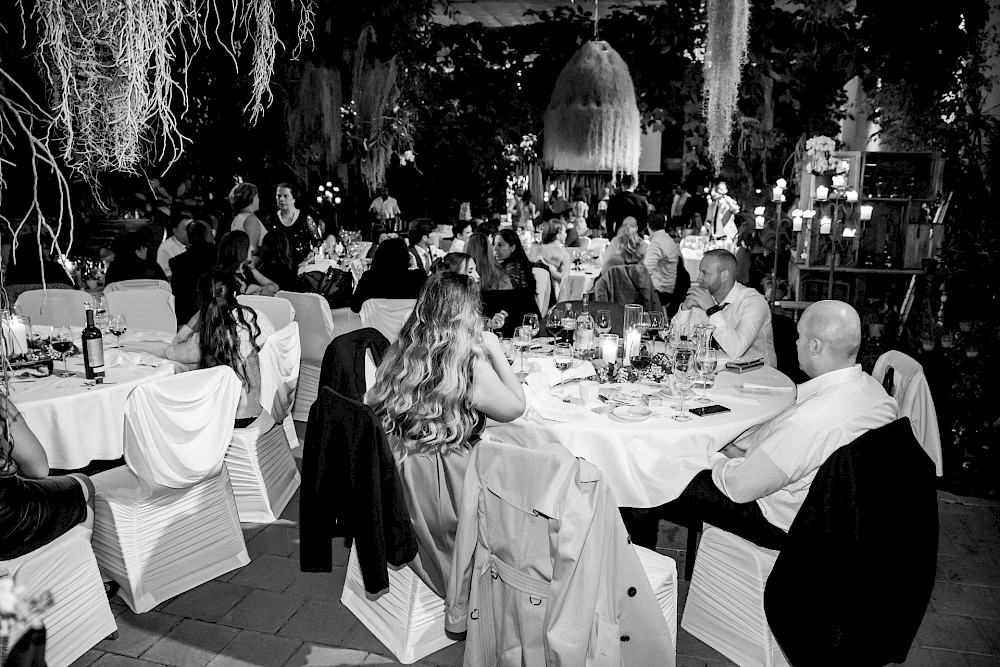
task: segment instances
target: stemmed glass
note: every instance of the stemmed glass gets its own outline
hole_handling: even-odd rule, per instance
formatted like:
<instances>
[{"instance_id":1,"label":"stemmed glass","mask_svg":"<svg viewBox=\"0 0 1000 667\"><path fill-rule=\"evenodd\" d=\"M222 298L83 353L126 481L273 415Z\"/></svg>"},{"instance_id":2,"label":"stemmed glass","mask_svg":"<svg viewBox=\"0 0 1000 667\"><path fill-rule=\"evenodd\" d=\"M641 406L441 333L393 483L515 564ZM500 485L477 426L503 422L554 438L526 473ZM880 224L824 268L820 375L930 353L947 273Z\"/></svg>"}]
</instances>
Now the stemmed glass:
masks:
<instances>
[{"instance_id":1,"label":"stemmed glass","mask_svg":"<svg viewBox=\"0 0 1000 667\"><path fill-rule=\"evenodd\" d=\"M684 348L678 348L675 353L673 361L673 368L672 372L675 383L680 395L680 405L672 408L680 412L672 417L675 421L682 422L690 421L691 417L686 412L685 398L686 392L692 388L694 379L693 377L692 358L693 354L692 350Z\"/></svg>"},{"instance_id":2,"label":"stemmed glass","mask_svg":"<svg viewBox=\"0 0 1000 667\"><path fill-rule=\"evenodd\" d=\"M523 315L523 326L530 328L532 336L533 337L537 335L539 331L539 318L537 314L532 313Z\"/></svg>"},{"instance_id":3,"label":"stemmed glass","mask_svg":"<svg viewBox=\"0 0 1000 667\"><path fill-rule=\"evenodd\" d=\"M127 328L127 324L125 315L120 313L116 313L111 315L109 322L109 329L112 334L116 336L117 342L117 349L121 349L120 337L125 334Z\"/></svg>"},{"instance_id":4,"label":"stemmed glass","mask_svg":"<svg viewBox=\"0 0 1000 667\"><path fill-rule=\"evenodd\" d=\"M520 353L521 363L520 370L517 374L518 378L523 381L527 376L525 369L525 363L524 359L526 351L530 348L532 337L530 327L521 326L516 328L513 340L513 345Z\"/></svg>"},{"instance_id":5,"label":"stemmed glass","mask_svg":"<svg viewBox=\"0 0 1000 667\"><path fill-rule=\"evenodd\" d=\"M568 343L563 342L556 345L555 349L553 362L556 369L560 371L561 376L560 380L560 384L565 383L565 371L572 367L573 361L572 346Z\"/></svg>"},{"instance_id":6,"label":"stemmed glass","mask_svg":"<svg viewBox=\"0 0 1000 667\"><path fill-rule=\"evenodd\" d=\"M64 368L62 372L57 373L57 377L64 378L73 377L72 373L68 371L67 362L67 353L71 351L74 344L72 331L68 325L63 327L53 328L50 334L50 344L60 355L64 363Z\"/></svg>"},{"instance_id":7,"label":"stemmed glass","mask_svg":"<svg viewBox=\"0 0 1000 667\"><path fill-rule=\"evenodd\" d=\"M515 358L515 348L512 339L503 338L500 342L502 351L509 364L513 365Z\"/></svg>"},{"instance_id":8,"label":"stemmed glass","mask_svg":"<svg viewBox=\"0 0 1000 667\"><path fill-rule=\"evenodd\" d=\"M595 320L595 327L599 334L608 334L611 329L611 314L609 310L598 310Z\"/></svg>"},{"instance_id":9,"label":"stemmed glass","mask_svg":"<svg viewBox=\"0 0 1000 667\"><path fill-rule=\"evenodd\" d=\"M703 404L709 404L713 401L707 397L707 390L711 378L715 373L718 361L717 351L710 347L697 350L695 358L695 366L698 374L702 380L702 393L701 397L696 399L697 402Z\"/></svg>"},{"instance_id":10,"label":"stemmed glass","mask_svg":"<svg viewBox=\"0 0 1000 667\"><path fill-rule=\"evenodd\" d=\"M657 336L661 331L664 324L664 313L658 310L649 312L649 323L648 332L650 336L654 353L655 351L655 341Z\"/></svg>"},{"instance_id":11,"label":"stemmed glass","mask_svg":"<svg viewBox=\"0 0 1000 667\"><path fill-rule=\"evenodd\" d=\"M554 344L558 342L563 327L562 320L564 313L562 308L556 306L549 313L547 324L547 328L553 336L553 342Z\"/></svg>"},{"instance_id":12,"label":"stemmed glass","mask_svg":"<svg viewBox=\"0 0 1000 667\"><path fill-rule=\"evenodd\" d=\"M568 341L571 342L577 325L576 315L572 308L567 305L562 320L562 326Z\"/></svg>"}]
</instances>

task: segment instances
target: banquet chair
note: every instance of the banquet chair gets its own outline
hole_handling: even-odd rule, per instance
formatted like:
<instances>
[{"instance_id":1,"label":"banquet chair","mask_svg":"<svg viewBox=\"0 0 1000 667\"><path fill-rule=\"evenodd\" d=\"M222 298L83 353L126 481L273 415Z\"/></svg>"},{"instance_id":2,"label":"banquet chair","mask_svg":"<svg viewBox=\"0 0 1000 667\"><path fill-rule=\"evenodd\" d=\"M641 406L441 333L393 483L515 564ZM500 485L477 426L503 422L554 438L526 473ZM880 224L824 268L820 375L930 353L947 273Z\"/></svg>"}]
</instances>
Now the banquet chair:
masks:
<instances>
[{"instance_id":1,"label":"banquet chair","mask_svg":"<svg viewBox=\"0 0 1000 667\"><path fill-rule=\"evenodd\" d=\"M91 545L91 531L80 524L46 545L17 558L0 562L0 575L10 575L30 596L47 591L52 594L54 604L42 617L47 633L45 659L49 667L63 667L71 664L104 639L118 630Z\"/></svg>"},{"instance_id":2,"label":"banquet chair","mask_svg":"<svg viewBox=\"0 0 1000 667\"><path fill-rule=\"evenodd\" d=\"M624 324L624 306L618 303L599 301L589 301L588 308L592 316L595 316L599 310L606 310L610 311L612 327L609 333L616 334L622 337ZM568 306L572 307L575 314L579 315L582 305L582 300L570 300L566 301L561 301L553 306L552 310L559 308L564 309ZM547 332L548 317L547 314L542 323L542 330Z\"/></svg>"},{"instance_id":3,"label":"banquet chair","mask_svg":"<svg viewBox=\"0 0 1000 667\"><path fill-rule=\"evenodd\" d=\"M543 316L548 312L548 306L551 295L551 276L548 270L543 268L533 267L532 272L536 283L535 295L540 315Z\"/></svg>"},{"instance_id":4,"label":"banquet chair","mask_svg":"<svg viewBox=\"0 0 1000 667\"><path fill-rule=\"evenodd\" d=\"M93 546L102 574L120 584L119 594L135 613L144 613L162 602L249 563L230 480L223 459L233 437L233 424L240 396L240 381L234 372L224 365L154 380L133 389L125 404L124 457L127 465L92 476L97 492Z\"/></svg>"},{"instance_id":5,"label":"banquet chair","mask_svg":"<svg viewBox=\"0 0 1000 667\"><path fill-rule=\"evenodd\" d=\"M603 253L610 241L606 238L591 238L589 248L590 251L597 251Z\"/></svg>"},{"instance_id":6,"label":"banquet chair","mask_svg":"<svg viewBox=\"0 0 1000 667\"><path fill-rule=\"evenodd\" d=\"M587 251L590 249L591 241L590 237L582 236L578 238L578 245L575 250L583 251Z\"/></svg>"},{"instance_id":7,"label":"banquet chair","mask_svg":"<svg viewBox=\"0 0 1000 667\"><path fill-rule=\"evenodd\" d=\"M295 310L292 304L286 299L276 296L248 295L242 294L237 297L238 303L265 315L271 322L275 330L282 329L295 319Z\"/></svg>"},{"instance_id":8,"label":"banquet chair","mask_svg":"<svg viewBox=\"0 0 1000 667\"><path fill-rule=\"evenodd\" d=\"M308 421L309 410L317 397L319 389L319 380L323 357L327 347L333 339L336 328L328 302L319 294L280 291L277 296L290 302L295 309L295 321L299 324L300 358L299 374L292 414L294 421ZM289 444L295 447L298 443L297 438L289 437Z\"/></svg>"},{"instance_id":9,"label":"banquet chair","mask_svg":"<svg viewBox=\"0 0 1000 667\"><path fill-rule=\"evenodd\" d=\"M876 362L872 375L875 380L884 384L891 383L892 390L888 392L897 400L900 408L900 416L909 418L914 435L921 446L934 463L937 477L943 476L943 458L941 441L935 405L921 364L902 352L891 350L882 354ZM883 381L888 377L890 369L892 376L887 383Z\"/></svg>"},{"instance_id":10,"label":"banquet chair","mask_svg":"<svg viewBox=\"0 0 1000 667\"><path fill-rule=\"evenodd\" d=\"M108 308L111 313L119 313L125 315L128 327L175 333L177 329L175 306L175 298L171 292L158 289L128 289L110 292L106 294Z\"/></svg>"},{"instance_id":11,"label":"banquet chair","mask_svg":"<svg viewBox=\"0 0 1000 667\"><path fill-rule=\"evenodd\" d=\"M416 299L386 299L379 298L366 300L362 305L360 313L362 325L366 327L372 327L379 331L393 344L397 339L402 326L412 311L416 303Z\"/></svg>"},{"instance_id":12,"label":"banquet chair","mask_svg":"<svg viewBox=\"0 0 1000 667\"><path fill-rule=\"evenodd\" d=\"M333 325L333 330L339 335L363 328L361 321L360 314L352 311L350 307L331 309Z\"/></svg>"},{"instance_id":13,"label":"banquet chair","mask_svg":"<svg viewBox=\"0 0 1000 667\"><path fill-rule=\"evenodd\" d=\"M265 410L250 426L234 429L232 441L225 454L224 462L230 478L240 521L254 523L271 523L277 520L302 481L292 454L284 424L286 417L290 422L290 412L298 376L299 358L298 324L293 322L267 339L259 354L261 377L261 403Z\"/></svg>"},{"instance_id":14,"label":"banquet chair","mask_svg":"<svg viewBox=\"0 0 1000 667\"><path fill-rule=\"evenodd\" d=\"M112 292L137 289L142 290L160 290L171 293L171 287L169 282L163 280L153 279L131 279L113 282L108 284L104 287L105 294Z\"/></svg>"},{"instance_id":15,"label":"banquet chair","mask_svg":"<svg viewBox=\"0 0 1000 667\"><path fill-rule=\"evenodd\" d=\"M68 283L69 278L65 278L66 282L49 282L45 284L37 283L4 283L4 293L0 293L0 308L10 309L16 303L19 296L23 293L28 291L45 289L52 290L74 290L76 288Z\"/></svg>"},{"instance_id":16,"label":"banquet chair","mask_svg":"<svg viewBox=\"0 0 1000 667\"><path fill-rule=\"evenodd\" d=\"M18 296L15 305L21 308L25 316L30 317L33 324L60 326L72 325L81 326L85 321L85 310L87 305L94 303L94 298L87 292L80 290L54 289L39 289L24 291Z\"/></svg>"}]
</instances>

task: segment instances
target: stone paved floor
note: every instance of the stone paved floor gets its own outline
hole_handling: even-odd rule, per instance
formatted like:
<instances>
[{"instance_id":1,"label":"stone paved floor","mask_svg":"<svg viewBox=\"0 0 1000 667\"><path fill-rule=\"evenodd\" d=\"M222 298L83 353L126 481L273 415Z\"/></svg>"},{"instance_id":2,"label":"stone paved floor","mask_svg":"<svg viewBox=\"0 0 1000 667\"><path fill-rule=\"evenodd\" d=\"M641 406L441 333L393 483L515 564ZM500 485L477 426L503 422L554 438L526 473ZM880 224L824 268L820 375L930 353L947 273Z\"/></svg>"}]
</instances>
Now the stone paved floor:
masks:
<instances>
[{"instance_id":1,"label":"stone paved floor","mask_svg":"<svg viewBox=\"0 0 1000 667\"><path fill-rule=\"evenodd\" d=\"M337 539L332 574L300 573L298 557L298 499L297 494L276 524L243 526L252 563L207 583L141 615L134 615L117 597L112 600L120 638L103 642L75 663L81 667L172 665L180 667L279 666L399 665L380 642L339 602L349 553ZM937 580L925 618L905 664L909 666L960 667L1000 666L1000 503L939 493L940 535ZM717 667L734 664L678 626L677 667ZM678 572L683 572L686 530L662 523L658 550L676 559ZM424 658L418 665L460 666L464 647L460 642ZM683 610L688 584L679 585L678 610Z\"/></svg>"}]
</instances>

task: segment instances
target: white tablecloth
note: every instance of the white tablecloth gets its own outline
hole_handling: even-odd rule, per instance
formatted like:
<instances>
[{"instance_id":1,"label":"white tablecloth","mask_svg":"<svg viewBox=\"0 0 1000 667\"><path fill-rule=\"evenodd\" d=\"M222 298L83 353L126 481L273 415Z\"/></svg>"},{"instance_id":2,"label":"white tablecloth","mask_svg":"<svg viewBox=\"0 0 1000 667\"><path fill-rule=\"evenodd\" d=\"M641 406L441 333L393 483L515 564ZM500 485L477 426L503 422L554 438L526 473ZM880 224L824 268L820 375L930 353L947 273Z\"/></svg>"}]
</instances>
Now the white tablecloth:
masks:
<instances>
[{"instance_id":1,"label":"white tablecloth","mask_svg":"<svg viewBox=\"0 0 1000 667\"><path fill-rule=\"evenodd\" d=\"M141 331L128 331L121 339L124 350L131 353L123 363L130 367L108 367L103 385L91 386L86 384L82 356L69 357L67 367L75 376L71 378L50 377L29 381L11 381L11 397L46 451L50 468L73 469L84 467L92 460L112 460L123 456L124 403L133 387L153 379L172 375L178 367L174 363L159 358L170 339L169 333ZM118 359L117 351L106 348L116 344L114 337L105 337L107 363ZM54 371L61 372L63 364L57 360ZM49 327L36 327L46 333ZM150 350L158 351L160 355L149 354Z\"/></svg>"},{"instance_id":2,"label":"white tablecloth","mask_svg":"<svg viewBox=\"0 0 1000 667\"><path fill-rule=\"evenodd\" d=\"M559 302L566 301L580 300L585 293L592 293L596 281L600 273L600 267L588 264L580 268L572 268L568 276L563 279L558 296Z\"/></svg>"},{"instance_id":3,"label":"white tablecloth","mask_svg":"<svg viewBox=\"0 0 1000 667\"><path fill-rule=\"evenodd\" d=\"M607 415L565 423L543 420L539 424L524 417L508 424L489 423L487 432L507 442L529 444L556 442L597 466L611 485L620 506L635 507L655 507L677 498L697 472L708 468L708 457L748 429L774 417L795 399L794 389L774 396L738 394L734 388L736 384L745 382L772 386L795 387L790 379L775 369L767 367L739 375L721 371L717 376L715 389L709 390L709 398L733 411L728 413L703 417L693 416L689 422L676 422L669 417L677 412L670 408L671 401L652 409L658 416L636 423L625 423ZM578 386L571 384L552 391L578 397ZM687 408L699 406L688 399Z\"/></svg>"}]
</instances>

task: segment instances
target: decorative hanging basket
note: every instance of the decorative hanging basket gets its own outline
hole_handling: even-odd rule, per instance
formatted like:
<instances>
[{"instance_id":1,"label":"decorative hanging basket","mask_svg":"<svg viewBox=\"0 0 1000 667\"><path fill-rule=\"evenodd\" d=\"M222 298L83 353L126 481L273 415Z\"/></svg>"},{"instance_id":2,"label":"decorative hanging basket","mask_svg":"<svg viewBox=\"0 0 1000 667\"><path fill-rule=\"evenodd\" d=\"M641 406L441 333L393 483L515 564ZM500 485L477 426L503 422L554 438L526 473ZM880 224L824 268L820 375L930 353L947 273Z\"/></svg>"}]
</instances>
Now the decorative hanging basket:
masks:
<instances>
[{"instance_id":1,"label":"decorative hanging basket","mask_svg":"<svg viewBox=\"0 0 1000 667\"><path fill-rule=\"evenodd\" d=\"M592 41L587 43L571 58L558 77L544 119L545 126L543 155L546 164L557 171L610 171L616 178L619 173L638 174L641 128L634 86L627 65L619 54L605 41Z\"/></svg>"}]
</instances>

